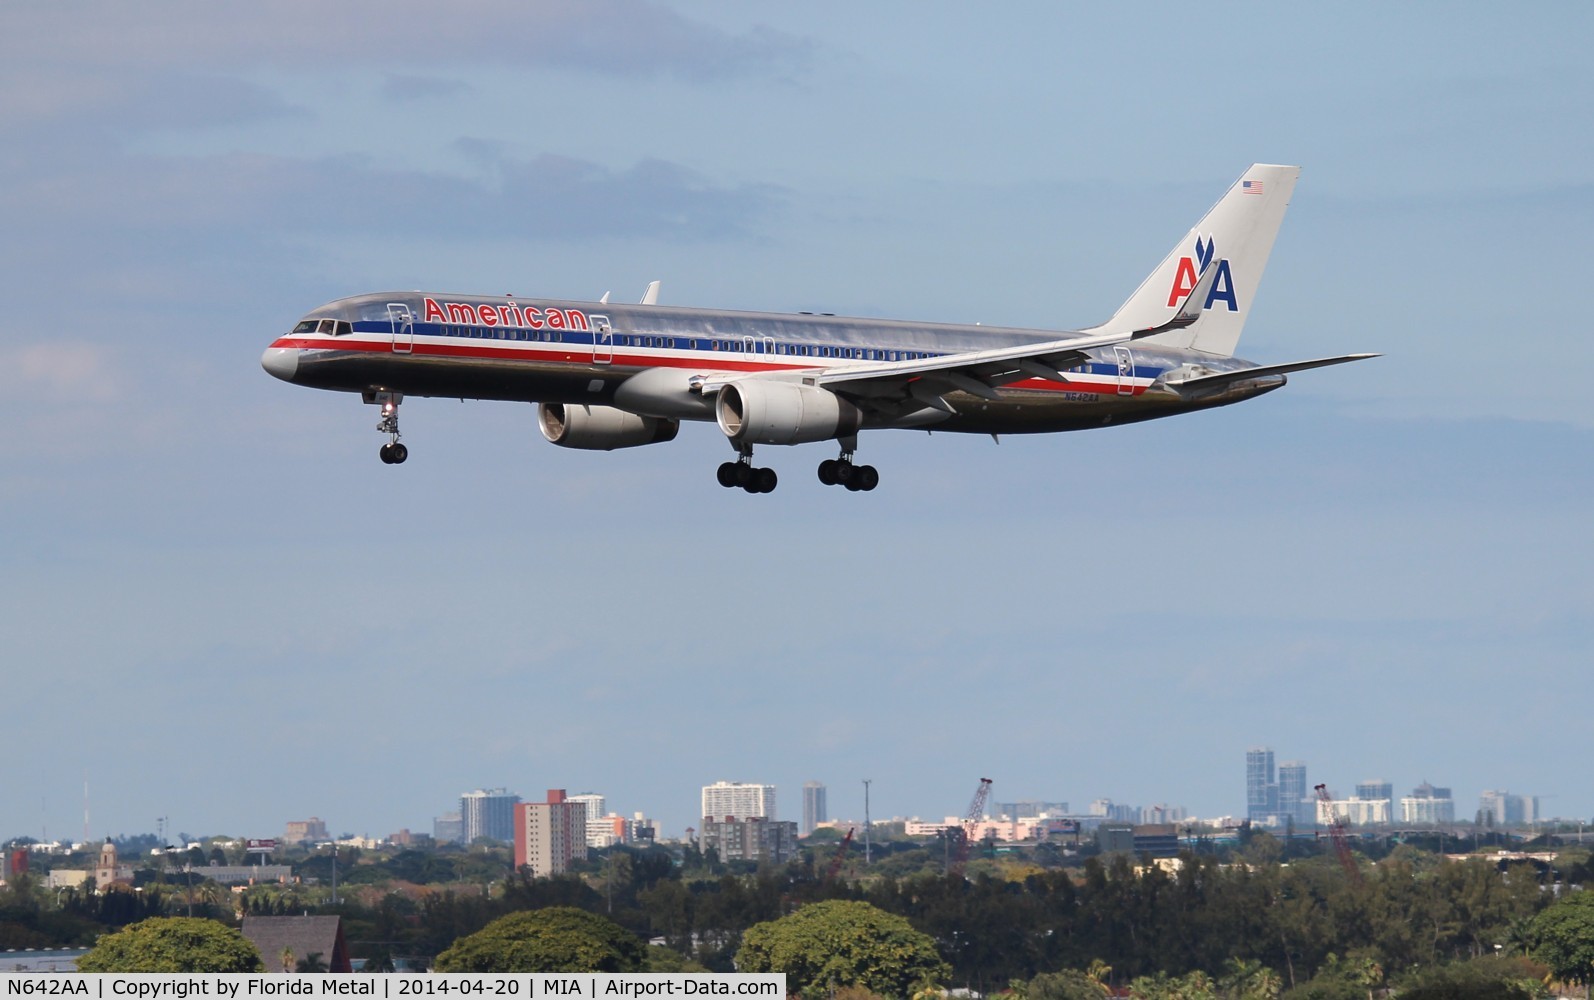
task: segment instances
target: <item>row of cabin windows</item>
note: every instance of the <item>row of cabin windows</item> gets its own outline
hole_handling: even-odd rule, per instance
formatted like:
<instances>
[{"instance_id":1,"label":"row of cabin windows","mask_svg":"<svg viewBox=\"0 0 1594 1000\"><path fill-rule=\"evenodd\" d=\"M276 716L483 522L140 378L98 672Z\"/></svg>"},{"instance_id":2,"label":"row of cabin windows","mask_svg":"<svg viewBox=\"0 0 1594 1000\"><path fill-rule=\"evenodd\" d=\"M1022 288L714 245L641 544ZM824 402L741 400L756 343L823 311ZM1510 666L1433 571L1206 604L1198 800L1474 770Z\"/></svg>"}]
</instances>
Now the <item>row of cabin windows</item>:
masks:
<instances>
[{"instance_id":1,"label":"row of cabin windows","mask_svg":"<svg viewBox=\"0 0 1594 1000\"><path fill-rule=\"evenodd\" d=\"M497 327L493 328L483 327L443 325L440 329L443 336L538 342L562 342L562 330L533 330L521 328Z\"/></svg>"},{"instance_id":2,"label":"row of cabin windows","mask_svg":"<svg viewBox=\"0 0 1594 1000\"><path fill-rule=\"evenodd\" d=\"M775 355L893 362L925 359L937 356L929 352L904 351L777 342L772 345ZM539 342L563 342L562 331L444 325L440 328L443 336ZM340 336L352 333L352 324L343 320L302 320L294 329L293 333L327 333ZM683 339L658 336L625 335L617 338L621 343L636 347L677 349L683 346ZM710 339L707 344L710 351L745 351L748 343L739 339ZM699 350L699 341L695 338L685 338L684 349ZM1086 373L1092 366L1081 364L1064 370L1073 373ZM767 346L761 341L754 341L754 347Z\"/></svg>"},{"instance_id":3,"label":"row of cabin windows","mask_svg":"<svg viewBox=\"0 0 1594 1000\"><path fill-rule=\"evenodd\" d=\"M755 353L769 353L755 348L772 346L772 353L785 356L891 361L924 359L935 356L928 352L778 343L767 345L762 341L754 341ZM538 331L501 327L495 328L445 325L440 328L442 335L449 336L521 341L562 342L562 331ZM615 338L618 344L639 347L696 350L700 349L700 341L695 338L673 338L660 336L622 335ZM735 339L709 339L706 350L717 351L746 351L746 341Z\"/></svg>"}]
</instances>

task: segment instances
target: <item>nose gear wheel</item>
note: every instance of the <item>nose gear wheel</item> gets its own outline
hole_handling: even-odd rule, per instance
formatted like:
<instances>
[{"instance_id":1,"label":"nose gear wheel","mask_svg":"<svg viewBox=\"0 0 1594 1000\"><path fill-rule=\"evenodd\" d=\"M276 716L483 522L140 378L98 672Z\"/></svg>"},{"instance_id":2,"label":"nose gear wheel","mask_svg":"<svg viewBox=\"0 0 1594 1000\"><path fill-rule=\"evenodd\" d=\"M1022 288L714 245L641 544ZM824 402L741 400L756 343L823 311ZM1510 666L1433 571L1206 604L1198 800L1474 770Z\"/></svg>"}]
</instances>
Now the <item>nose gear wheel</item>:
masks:
<instances>
[{"instance_id":1,"label":"nose gear wheel","mask_svg":"<svg viewBox=\"0 0 1594 1000\"><path fill-rule=\"evenodd\" d=\"M401 464L408 458L408 448L399 441L401 436L398 423L398 407L403 397L397 393L378 392L370 395L367 400L380 406L381 417L377 426L379 432L389 435L389 442L379 449L379 457L384 464Z\"/></svg>"}]
</instances>

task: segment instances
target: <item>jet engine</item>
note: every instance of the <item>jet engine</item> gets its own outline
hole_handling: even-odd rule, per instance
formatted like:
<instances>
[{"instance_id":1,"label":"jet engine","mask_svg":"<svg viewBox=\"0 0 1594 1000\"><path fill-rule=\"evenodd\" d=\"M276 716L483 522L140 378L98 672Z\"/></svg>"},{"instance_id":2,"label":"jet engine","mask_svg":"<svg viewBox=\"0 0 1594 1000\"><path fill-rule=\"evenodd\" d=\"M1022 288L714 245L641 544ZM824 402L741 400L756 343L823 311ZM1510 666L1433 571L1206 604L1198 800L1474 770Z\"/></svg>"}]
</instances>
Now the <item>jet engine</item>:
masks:
<instances>
[{"instance_id":1,"label":"jet engine","mask_svg":"<svg viewBox=\"0 0 1594 1000\"><path fill-rule=\"evenodd\" d=\"M775 444L784 445L824 441L857 433L863 416L856 406L824 388L789 382L748 380L726 384L719 392L716 404L716 419L721 430L736 444Z\"/></svg>"},{"instance_id":2,"label":"jet engine","mask_svg":"<svg viewBox=\"0 0 1594 1000\"><path fill-rule=\"evenodd\" d=\"M542 434L550 443L563 447L582 450L610 450L665 442L675 439L679 429L678 420L639 416L617 408L598 405L543 403L538 407L538 421Z\"/></svg>"}]
</instances>

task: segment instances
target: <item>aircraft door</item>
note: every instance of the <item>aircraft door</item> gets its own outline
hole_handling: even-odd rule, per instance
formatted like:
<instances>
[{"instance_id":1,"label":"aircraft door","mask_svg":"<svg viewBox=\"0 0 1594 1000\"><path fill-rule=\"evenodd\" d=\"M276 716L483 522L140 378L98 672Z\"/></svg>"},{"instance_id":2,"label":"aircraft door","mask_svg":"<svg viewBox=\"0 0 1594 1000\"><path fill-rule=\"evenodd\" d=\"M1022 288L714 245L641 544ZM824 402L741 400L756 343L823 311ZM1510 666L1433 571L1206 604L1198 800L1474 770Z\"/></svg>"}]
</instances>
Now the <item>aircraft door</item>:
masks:
<instances>
[{"instance_id":1,"label":"aircraft door","mask_svg":"<svg viewBox=\"0 0 1594 1000\"><path fill-rule=\"evenodd\" d=\"M1118 395L1132 395L1134 391L1133 377L1134 373L1134 367L1132 353L1128 347L1119 346L1114 348L1117 361L1118 377Z\"/></svg>"},{"instance_id":2,"label":"aircraft door","mask_svg":"<svg viewBox=\"0 0 1594 1000\"><path fill-rule=\"evenodd\" d=\"M407 303L387 303L387 310L392 332L391 348L394 353L408 354L412 352L414 341L413 316Z\"/></svg>"},{"instance_id":3,"label":"aircraft door","mask_svg":"<svg viewBox=\"0 0 1594 1000\"><path fill-rule=\"evenodd\" d=\"M593 343L593 363L598 364L611 364L613 359L613 332L609 317L601 315L594 315L590 317L592 327Z\"/></svg>"}]
</instances>

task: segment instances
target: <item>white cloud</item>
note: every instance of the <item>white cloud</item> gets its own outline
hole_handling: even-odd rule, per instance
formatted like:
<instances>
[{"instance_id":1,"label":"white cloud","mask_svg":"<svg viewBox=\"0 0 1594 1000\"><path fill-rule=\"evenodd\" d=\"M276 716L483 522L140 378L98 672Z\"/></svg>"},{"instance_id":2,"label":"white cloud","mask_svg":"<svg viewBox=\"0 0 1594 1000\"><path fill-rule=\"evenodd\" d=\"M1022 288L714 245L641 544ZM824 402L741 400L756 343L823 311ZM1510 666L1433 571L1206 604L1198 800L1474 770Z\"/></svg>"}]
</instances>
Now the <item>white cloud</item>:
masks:
<instances>
[{"instance_id":1,"label":"white cloud","mask_svg":"<svg viewBox=\"0 0 1594 1000\"><path fill-rule=\"evenodd\" d=\"M808 57L810 45L790 34L762 27L733 35L658 4L607 0L473 0L447 5L419 0L346 0L332 5L314 0L276 0L246 5L217 4L200 0L167 0L135 5L100 0L73 4L27 4L7 11L7 30L0 40L0 61L13 64L130 67L184 65L203 68L253 69L268 65L328 68L354 66L448 67L465 65L554 66L622 76L668 75L701 81L759 73L801 65Z\"/></svg>"},{"instance_id":2,"label":"white cloud","mask_svg":"<svg viewBox=\"0 0 1594 1000\"><path fill-rule=\"evenodd\" d=\"M27 401L104 403L116 399L122 392L111 350L103 346L79 342L37 343L18 347L0 348L0 395L14 400Z\"/></svg>"}]
</instances>

